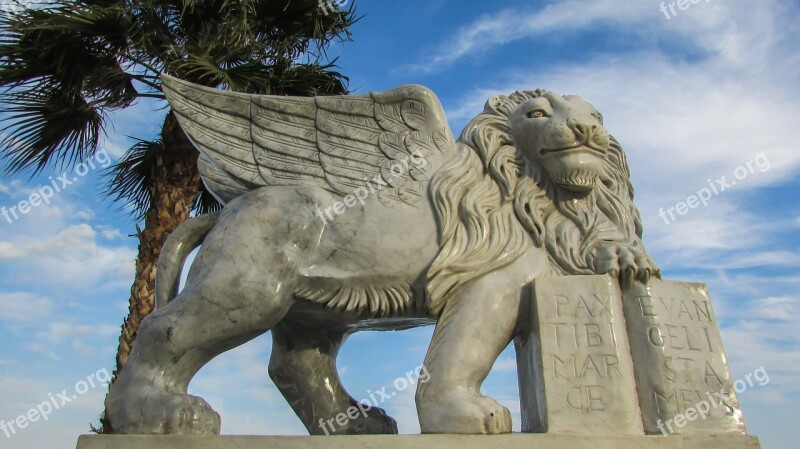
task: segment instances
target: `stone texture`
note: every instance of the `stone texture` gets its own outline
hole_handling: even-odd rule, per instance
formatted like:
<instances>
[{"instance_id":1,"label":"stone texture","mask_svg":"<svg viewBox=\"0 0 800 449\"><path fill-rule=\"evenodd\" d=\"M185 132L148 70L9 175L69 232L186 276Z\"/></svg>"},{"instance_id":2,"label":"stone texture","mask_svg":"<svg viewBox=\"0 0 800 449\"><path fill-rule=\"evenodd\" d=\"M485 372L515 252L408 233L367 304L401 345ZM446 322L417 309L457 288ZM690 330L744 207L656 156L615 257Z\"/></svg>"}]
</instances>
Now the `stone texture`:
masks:
<instances>
[{"instance_id":1,"label":"stone texture","mask_svg":"<svg viewBox=\"0 0 800 449\"><path fill-rule=\"evenodd\" d=\"M643 435L642 420L638 405L633 369L623 315L620 291L616 281L608 276L573 276L538 279L532 284L529 316L522 318L530 321L530 328L516 343L520 384L523 431L596 435Z\"/></svg>"},{"instance_id":2,"label":"stone texture","mask_svg":"<svg viewBox=\"0 0 800 449\"><path fill-rule=\"evenodd\" d=\"M699 434L729 432L745 432L745 427L707 288L704 284L675 282L655 279L647 286L637 283L624 294L624 306L645 429L647 433ZM708 408L703 417L698 411Z\"/></svg>"},{"instance_id":3,"label":"stone texture","mask_svg":"<svg viewBox=\"0 0 800 449\"><path fill-rule=\"evenodd\" d=\"M77 449L258 449L270 448L291 449L349 449L358 448L381 449L482 449L491 448L514 449L724 449L761 449L757 438L737 435L699 436L690 437L678 436L668 438L653 436L617 436L599 437L560 435L513 434L489 436L444 435L355 436L315 437L285 436L232 436L202 437L198 436L84 435L79 438Z\"/></svg>"}]
</instances>

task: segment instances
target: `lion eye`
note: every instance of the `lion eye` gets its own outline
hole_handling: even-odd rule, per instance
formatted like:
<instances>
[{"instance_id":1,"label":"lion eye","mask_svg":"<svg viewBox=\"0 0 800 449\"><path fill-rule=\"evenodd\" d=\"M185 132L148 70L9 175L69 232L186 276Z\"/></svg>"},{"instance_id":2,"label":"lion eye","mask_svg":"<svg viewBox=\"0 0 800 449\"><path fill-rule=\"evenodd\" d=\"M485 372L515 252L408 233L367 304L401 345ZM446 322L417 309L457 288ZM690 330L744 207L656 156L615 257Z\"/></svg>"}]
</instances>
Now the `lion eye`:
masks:
<instances>
[{"instance_id":1,"label":"lion eye","mask_svg":"<svg viewBox=\"0 0 800 449\"><path fill-rule=\"evenodd\" d=\"M544 111L540 110L535 110L527 113L527 117L530 118L540 118L545 117L545 115Z\"/></svg>"}]
</instances>

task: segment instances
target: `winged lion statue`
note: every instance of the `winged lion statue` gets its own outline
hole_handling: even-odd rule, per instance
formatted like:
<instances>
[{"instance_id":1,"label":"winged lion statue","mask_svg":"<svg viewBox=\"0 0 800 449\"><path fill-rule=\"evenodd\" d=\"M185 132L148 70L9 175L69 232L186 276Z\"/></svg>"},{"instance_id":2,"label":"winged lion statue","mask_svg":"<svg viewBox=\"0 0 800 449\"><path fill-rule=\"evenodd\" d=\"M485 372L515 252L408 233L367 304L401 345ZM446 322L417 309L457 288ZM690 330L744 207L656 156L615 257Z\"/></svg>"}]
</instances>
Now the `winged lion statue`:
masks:
<instances>
[{"instance_id":1,"label":"winged lion statue","mask_svg":"<svg viewBox=\"0 0 800 449\"><path fill-rule=\"evenodd\" d=\"M539 89L492 97L456 140L450 132L440 100L429 89L414 85L363 95L306 98L248 95L198 86L164 75L163 89L183 128L201 154L199 168L205 185L225 206L221 213L199 216L181 225L170 237L160 259L156 294L157 310L143 322L127 365L112 388L105 404L116 433L175 434L214 434L220 432L220 417L203 399L186 393L191 378L212 358L271 330L273 343L268 373L312 435L322 433L321 423L358 405L365 412L336 429L335 433L397 433L396 422L377 406L365 410L342 386L334 359L347 336L359 330L395 330L436 323L424 364L430 379L417 385L416 404L423 433L497 434L511 432L510 411L479 390L497 357L517 334L522 289L534 279L545 276L612 273L624 287L660 274L641 241L642 229L623 148L604 128L601 114L583 99ZM202 244L181 292L177 290L181 267L191 251Z\"/></svg>"}]
</instances>

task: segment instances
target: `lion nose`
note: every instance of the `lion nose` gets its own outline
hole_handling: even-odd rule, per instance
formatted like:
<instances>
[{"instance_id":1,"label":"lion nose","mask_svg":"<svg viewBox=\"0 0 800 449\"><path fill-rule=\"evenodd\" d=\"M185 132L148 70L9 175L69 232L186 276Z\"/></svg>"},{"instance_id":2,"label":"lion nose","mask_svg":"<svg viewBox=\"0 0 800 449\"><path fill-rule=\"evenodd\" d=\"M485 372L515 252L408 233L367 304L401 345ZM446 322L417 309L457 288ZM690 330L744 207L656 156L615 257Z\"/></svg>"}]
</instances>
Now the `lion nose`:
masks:
<instances>
[{"instance_id":1,"label":"lion nose","mask_svg":"<svg viewBox=\"0 0 800 449\"><path fill-rule=\"evenodd\" d=\"M571 125L575 133L577 142L586 143L591 142L593 137L597 131L599 127L596 125L592 125L580 124L576 123Z\"/></svg>"}]
</instances>

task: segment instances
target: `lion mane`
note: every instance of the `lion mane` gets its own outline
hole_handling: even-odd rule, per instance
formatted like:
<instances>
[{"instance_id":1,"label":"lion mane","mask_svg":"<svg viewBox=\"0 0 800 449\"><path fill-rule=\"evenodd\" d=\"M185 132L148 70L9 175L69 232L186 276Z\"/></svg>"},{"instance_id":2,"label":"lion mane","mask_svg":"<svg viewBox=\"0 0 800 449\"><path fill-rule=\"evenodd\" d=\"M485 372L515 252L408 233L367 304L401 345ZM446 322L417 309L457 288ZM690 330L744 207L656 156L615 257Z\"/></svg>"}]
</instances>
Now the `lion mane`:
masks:
<instances>
[{"instance_id":1,"label":"lion mane","mask_svg":"<svg viewBox=\"0 0 800 449\"><path fill-rule=\"evenodd\" d=\"M515 146L508 118L523 101L543 96L544 90L518 92L491 98L482 112L467 125L459 140L459 152L434 175L430 188L439 230L440 249L427 274L427 298L430 314L439 315L453 294L469 282L512 263L521 257L532 245L546 250L550 263L550 275L577 275L596 274L592 268L595 249L606 244L616 244L645 255L640 215L633 202L633 188L624 151L613 137L596 187L587 195L577 195L555 186L541 168L530 163Z\"/></svg>"}]
</instances>

